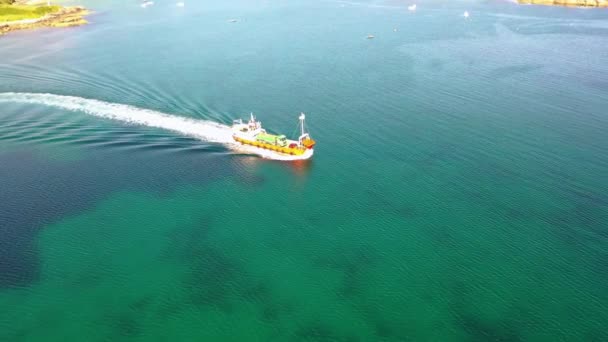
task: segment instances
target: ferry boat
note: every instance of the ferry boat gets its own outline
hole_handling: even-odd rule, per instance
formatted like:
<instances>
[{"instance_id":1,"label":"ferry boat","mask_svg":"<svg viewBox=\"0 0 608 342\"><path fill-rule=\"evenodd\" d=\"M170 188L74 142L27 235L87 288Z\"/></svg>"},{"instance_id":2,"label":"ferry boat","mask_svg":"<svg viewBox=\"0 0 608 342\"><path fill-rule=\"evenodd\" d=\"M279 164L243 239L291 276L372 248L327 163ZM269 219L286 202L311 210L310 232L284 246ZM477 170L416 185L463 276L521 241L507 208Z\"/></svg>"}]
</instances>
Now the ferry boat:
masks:
<instances>
[{"instance_id":1,"label":"ferry boat","mask_svg":"<svg viewBox=\"0 0 608 342\"><path fill-rule=\"evenodd\" d=\"M262 127L261 122L256 120L255 116L251 112L249 121L245 123L242 119L234 120L232 126L233 138L236 142L265 150L271 151L281 156L288 156L297 157L297 159L307 159L313 156L314 150L315 142L306 131L304 123L305 119L305 114L301 113L299 117L300 125L300 135L298 140L288 140L284 134L276 135L267 133Z\"/></svg>"}]
</instances>

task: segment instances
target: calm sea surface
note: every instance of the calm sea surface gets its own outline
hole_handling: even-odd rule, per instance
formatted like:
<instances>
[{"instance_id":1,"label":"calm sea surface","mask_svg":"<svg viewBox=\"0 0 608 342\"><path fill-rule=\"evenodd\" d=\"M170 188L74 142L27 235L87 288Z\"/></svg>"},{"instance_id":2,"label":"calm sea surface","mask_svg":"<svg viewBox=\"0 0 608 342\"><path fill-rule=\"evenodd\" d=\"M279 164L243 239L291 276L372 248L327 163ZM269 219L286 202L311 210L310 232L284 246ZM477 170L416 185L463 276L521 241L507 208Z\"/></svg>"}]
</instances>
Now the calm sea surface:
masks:
<instances>
[{"instance_id":1,"label":"calm sea surface","mask_svg":"<svg viewBox=\"0 0 608 342\"><path fill-rule=\"evenodd\" d=\"M422 1L413 13L400 1L187 1L182 9L171 1L160 0L144 10L137 1L81 1L96 11L87 27L19 32L0 37L0 340L5 341L238 341L519 341L608 341L608 35L608 11L526 6L497 1ZM319 143L312 161L289 164L234 152L221 143L230 120L255 112L270 131L292 134L300 111L307 112L309 130Z\"/></svg>"}]
</instances>

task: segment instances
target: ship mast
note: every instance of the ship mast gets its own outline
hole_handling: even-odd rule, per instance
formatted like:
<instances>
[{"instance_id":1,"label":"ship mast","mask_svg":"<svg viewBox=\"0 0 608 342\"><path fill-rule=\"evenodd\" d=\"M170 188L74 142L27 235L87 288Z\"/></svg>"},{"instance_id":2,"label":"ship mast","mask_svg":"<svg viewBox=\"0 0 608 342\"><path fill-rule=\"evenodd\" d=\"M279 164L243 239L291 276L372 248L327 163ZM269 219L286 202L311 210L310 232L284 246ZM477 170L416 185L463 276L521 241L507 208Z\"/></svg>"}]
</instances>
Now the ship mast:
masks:
<instances>
[{"instance_id":1,"label":"ship mast","mask_svg":"<svg viewBox=\"0 0 608 342\"><path fill-rule=\"evenodd\" d=\"M305 117L305 114L302 112L299 118L299 119L301 123L301 135L302 137L305 133L304 124Z\"/></svg>"},{"instance_id":2,"label":"ship mast","mask_svg":"<svg viewBox=\"0 0 608 342\"><path fill-rule=\"evenodd\" d=\"M255 117L253 113L252 112L250 113L249 128L252 130L256 129L261 128L261 124L258 122L257 122Z\"/></svg>"}]
</instances>

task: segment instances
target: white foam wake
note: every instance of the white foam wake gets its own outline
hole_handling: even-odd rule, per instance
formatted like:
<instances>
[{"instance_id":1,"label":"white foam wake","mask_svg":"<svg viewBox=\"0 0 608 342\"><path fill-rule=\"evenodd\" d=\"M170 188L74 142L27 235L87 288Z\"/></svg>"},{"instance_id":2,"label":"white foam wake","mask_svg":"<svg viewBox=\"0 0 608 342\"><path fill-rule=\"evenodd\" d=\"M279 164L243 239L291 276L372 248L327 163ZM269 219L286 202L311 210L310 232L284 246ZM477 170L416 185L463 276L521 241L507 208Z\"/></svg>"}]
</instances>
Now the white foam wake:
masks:
<instances>
[{"instance_id":1,"label":"white foam wake","mask_svg":"<svg viewBox=\"0 0 608 342\"><path fill-rule=\"evenodd\" d=\"M71 96L36 93L0 93L0 103L6 102L36 104L56 107L72 111L76 111L99 117L116 120L123 122L168 130L204 141L222 144L231 149L241 153L256 154L268 159L291 160L306 159L311 156L285 156L258 148L236 144L232 138L232 132L230 127L213 121L194 119L168 114L152 110L139 108L133 106Z\"/></svg>"},{"instance_id":2,"label":"white foam wake","mask_svg":"<svg viewBox=\"0 0 608 342\"><path fill-rule=\"evenodd\" d=\"M231 130L228 126L210 121L192 119L163 113L155 111L122 104L110 103L102 101L82 98L78 97L49 94L23 93L0 93L0 102L10 102L36 104L51 106L73 111L83 112L94 116L116 120L124 122L169 130L205 141L228 144L232 143Z\"/></svg>"}]
</instances>

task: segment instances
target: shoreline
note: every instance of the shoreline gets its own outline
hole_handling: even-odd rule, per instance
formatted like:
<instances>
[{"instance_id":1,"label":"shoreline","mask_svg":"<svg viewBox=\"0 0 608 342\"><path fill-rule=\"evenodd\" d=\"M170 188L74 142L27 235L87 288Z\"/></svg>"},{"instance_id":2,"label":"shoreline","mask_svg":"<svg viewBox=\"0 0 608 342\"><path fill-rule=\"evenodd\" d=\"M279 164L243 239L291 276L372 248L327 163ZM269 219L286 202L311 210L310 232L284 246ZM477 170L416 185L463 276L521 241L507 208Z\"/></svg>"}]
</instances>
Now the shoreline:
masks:
<instances>
[{"instance_id":1,"label":"shoreline","mask_svg":"<svg viewBox=\"0 0 608 342\"><path fill-rule=\"evenodd\" d=\"M0 36L13 31L34 29L46 27L71 27L84 25L89 22L84 17L92 13L91 11L81 6L75 6L71 7L62 7L58 12L50 13L42 17L33 19L28 19L4 22L0 22Z\"/></svg>"},{"instance_id":2,"label":"shoreline","mask_svg":"<svg viewBox=\"0 0 608 342\"><path fill-rule=\"evenodd\" d=\"M573 7L594 8L608 8L608 0L517 0L517 3L521 5L534 5L557 6Z\"/></svg>"}]
</instances>

